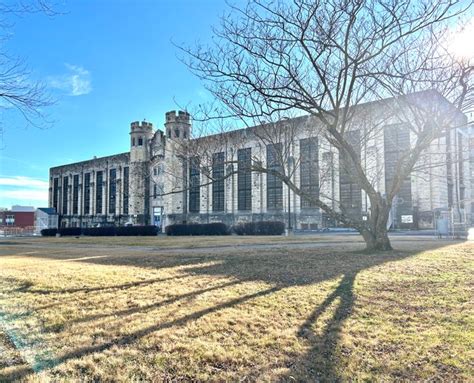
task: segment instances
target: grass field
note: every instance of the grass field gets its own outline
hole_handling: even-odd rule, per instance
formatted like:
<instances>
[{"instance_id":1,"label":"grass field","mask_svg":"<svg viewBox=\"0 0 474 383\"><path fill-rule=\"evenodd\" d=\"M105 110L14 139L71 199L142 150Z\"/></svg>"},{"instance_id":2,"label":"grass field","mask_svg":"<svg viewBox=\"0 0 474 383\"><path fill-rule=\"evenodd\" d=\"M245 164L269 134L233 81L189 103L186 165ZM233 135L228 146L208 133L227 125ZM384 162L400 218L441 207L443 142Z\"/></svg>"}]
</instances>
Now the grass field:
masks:
<instances>
[{"instance_id":1,"label":"grass field","mask_svg":"<svg viewBox=\"0 0 474 383\"><path fill-rule=\"evenodd\" d=\"M5 240L0 245L0 380L50 381L152 381L324 381L347 380L385 381L402 380L469 381L474 375L474 307L473 300L474 244L410 238L394 238L396 251L370 255L362 253L363 244L354 236L302 237L286 238L116 238L100 239L50 238Z\"/></svg>"}]
</instances>

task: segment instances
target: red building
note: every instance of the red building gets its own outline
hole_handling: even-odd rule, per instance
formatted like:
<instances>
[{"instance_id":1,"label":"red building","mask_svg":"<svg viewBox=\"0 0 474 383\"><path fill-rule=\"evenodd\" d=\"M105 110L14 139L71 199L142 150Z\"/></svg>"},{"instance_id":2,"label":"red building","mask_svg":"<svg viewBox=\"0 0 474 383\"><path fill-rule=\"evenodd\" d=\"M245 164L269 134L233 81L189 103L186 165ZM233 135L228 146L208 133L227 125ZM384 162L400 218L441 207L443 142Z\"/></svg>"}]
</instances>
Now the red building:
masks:
<instances>
[{"instance_id":1,"label":"red building","mask_svg":"<svg viewBox=\"0 0 474 383\"><path fill-rule=\"evenodd\" d=\"M0 227L14 227L21 228L30 227L34 226L35 216L35 211L0 211Z\"/></svg>"}]
</instances>

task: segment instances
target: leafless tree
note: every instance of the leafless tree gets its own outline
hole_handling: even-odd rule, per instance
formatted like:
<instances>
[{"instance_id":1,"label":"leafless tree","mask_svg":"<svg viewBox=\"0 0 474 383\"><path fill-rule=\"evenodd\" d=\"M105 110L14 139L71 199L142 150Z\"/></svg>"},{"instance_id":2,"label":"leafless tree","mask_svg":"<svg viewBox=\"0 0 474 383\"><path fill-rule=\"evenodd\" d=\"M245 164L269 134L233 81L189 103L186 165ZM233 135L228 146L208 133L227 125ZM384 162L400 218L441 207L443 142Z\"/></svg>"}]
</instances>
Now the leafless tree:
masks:
<instances>
[{"instance_id":1,"label":"leafless tree","mask_svg":"<svg viewBox=\"0 0 474 383\"><path fill-rule=\"evenodd\" d=\"M44 83L32 79L31 75L31 71L28 66L22 58L11 55L4 47L0 51L0 109L12 109L20 113L27 123L41 128L47 121L43 108L49 106L54 102L48 93ZM0 39L3 43L10 37L15 18L21 17L27 14L38 13L42 13L48 16L53 16L59 13L53 4L44 0L37 0L33 1L15 1L0 4ZM0 125L0 132L3 130Z\"/></svg>"},{"instance_id":2,"label":"leafless tree","mask_svg":"<svg viewBox=\"0 0 474 383\"><path fill-rule=\"evenodd\" d=\"M319 135L336 153L342 168L362 190L370 202L370 214L367 220L351 215L341 203L333 204L321 194L316 197L305 192L285 170L286 166L270 169L255 161L252 170L277 176L296 194L308 200L334 219L358 230L366 242L367 250L390 250L391 246L387 233L387 224L394 199L422 156L434 141L447 135L447 130L462 125L463 121L456 108L472 107L472 62L459 62L445 45L451 26L462 23L472 16L471 2L458 0L305 0L279 1L253 0L243 7L232 6L215 30L212 45L181 46L184 62L204 83L219 104L193 111L195 120L207 121L238 117L244 124L264 127L255 131L258 138L267 143L279 135L277 127L284 127L281 116L293 113L306 115L308 129L314 129L313 135ZM373 179L373 171L362 163L360 151L356 149L379 135L388 116L391 124L404 126L410 130L411 144L400 151L393 176L382 194ZM370 102L378 122L365 129L361 129L364 116L358 106ZM351 131L359 130L356 142ZM390 104L381 100L391 98Z\"/></svg>"}]
</instances>

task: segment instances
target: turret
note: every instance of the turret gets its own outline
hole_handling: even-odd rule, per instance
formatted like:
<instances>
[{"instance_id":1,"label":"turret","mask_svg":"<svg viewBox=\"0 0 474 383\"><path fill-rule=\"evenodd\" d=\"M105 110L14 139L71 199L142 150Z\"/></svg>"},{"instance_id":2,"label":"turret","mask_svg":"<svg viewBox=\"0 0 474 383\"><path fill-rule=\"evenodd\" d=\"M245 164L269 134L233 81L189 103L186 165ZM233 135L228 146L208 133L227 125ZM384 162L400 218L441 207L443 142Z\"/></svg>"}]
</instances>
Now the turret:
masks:
<instances>
[{"instance_id":1,"label":"turret","mask_svg":"<svg viewBox=\"0 0 474 383\"><path fill-rule=\"evenodd\" d=\"M149 160L149 143L153 136L154 135L152 123L144 121L140 122L136 121L131 123L130 133L131 139L131 143L130 158L131 162L143 162Z\"/></svg>"},{"instance_id":2,"label":"turret","mask_svg":"<svg viewBox=\"0 0 474 383\"><path fill-rule=\"evenodd\" d=\"M177 114L174 110L166 113L165 116L166 121L165 122L166 134L167 138L178 140L186 140L190 138L191 130L190 116L188 112L180 111L179 110Z\"/></svg>"},{"instance_id":3,"label":"turret","mask_svg":"<svg viewBox=\"0 0 474 383\"><path fill-rule=\"evenodd\" d=\"M148 224L149 212L149 187L148 166L151 155L151 147L150 143L154 136L153 127L151 123L144 121L140 122L136 121L131 123L130 136L131 136L130 163L129 198L129 213L134 224Z\"/></svg>"}]
</instances>

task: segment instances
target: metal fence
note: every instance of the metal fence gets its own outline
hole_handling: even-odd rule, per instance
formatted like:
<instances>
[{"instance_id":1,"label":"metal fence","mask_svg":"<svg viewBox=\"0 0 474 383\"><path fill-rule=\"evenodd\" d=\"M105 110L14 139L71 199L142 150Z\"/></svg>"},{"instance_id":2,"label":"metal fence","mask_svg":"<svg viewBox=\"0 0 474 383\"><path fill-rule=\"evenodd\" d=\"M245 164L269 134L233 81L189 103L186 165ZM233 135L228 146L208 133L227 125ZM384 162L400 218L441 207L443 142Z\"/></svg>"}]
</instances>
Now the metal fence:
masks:
<instances>
[{"instance_id":1,"label":"metal fence","mask_svg":"<svg viewBox=\"0 0 474 383\"><path fill-rule=\"evenodd\" d=\"M4 227L0 227L0 237L4 237L25 236L32 236L36 235L35 226L30 226L22 228L23 227L14 227L2 226Z\"/></svg>"}]
</instances>

